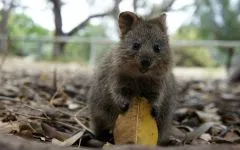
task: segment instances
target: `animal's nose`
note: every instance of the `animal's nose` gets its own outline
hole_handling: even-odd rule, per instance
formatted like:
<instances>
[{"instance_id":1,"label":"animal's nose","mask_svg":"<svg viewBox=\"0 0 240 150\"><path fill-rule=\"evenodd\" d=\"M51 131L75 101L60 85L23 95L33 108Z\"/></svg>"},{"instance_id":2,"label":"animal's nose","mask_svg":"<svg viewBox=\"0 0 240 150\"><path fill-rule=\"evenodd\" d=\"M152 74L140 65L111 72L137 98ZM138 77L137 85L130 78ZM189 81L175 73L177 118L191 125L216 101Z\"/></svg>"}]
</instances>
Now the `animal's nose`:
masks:
<instances>
[{"instance_id":1,"label":"animal's nose","mask_svg":"<svg viewBox=\"0 0 240 150\"><path fill-rule=\"evenodd\" d=\"M148 68L151 64L150 60L146 59L144 59L140 61L142 67L147 68Z\"/></svg>"}]
</instances>

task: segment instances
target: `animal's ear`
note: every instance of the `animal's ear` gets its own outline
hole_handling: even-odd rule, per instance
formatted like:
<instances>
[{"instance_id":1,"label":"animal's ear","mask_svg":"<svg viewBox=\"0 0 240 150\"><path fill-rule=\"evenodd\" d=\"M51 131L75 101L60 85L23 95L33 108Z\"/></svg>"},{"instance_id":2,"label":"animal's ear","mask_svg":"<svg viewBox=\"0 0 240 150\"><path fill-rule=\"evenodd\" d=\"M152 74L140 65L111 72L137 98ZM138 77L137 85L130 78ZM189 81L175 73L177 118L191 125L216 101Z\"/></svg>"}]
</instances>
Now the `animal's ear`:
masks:
<instances>
[{"instance_id":1,"label":"animal's ear","mask_svg":"<svg viewBox=\"0 0 240 150\"><path fill-rule=\"evenodd\" d=\"M162 13L161 15L157 17L150 20L152 22L158 25L159 25L160 29L164 32L167 32L166 17L166 13Z\"/></svg>"},{"instance_id":2,"label":"animal's ear","mask_svg":"<svg viewBox=\"0 0 240 150\"><path fill-rule=\"evenodd\" d=\"M126 12L123 12L119 14L119 18L118 22L121 34L123 37L130 29L131 31L132 27L138 23L139 23L140 19L135 13L128 11L124 11Z\"/></svg>"}]
</instances>

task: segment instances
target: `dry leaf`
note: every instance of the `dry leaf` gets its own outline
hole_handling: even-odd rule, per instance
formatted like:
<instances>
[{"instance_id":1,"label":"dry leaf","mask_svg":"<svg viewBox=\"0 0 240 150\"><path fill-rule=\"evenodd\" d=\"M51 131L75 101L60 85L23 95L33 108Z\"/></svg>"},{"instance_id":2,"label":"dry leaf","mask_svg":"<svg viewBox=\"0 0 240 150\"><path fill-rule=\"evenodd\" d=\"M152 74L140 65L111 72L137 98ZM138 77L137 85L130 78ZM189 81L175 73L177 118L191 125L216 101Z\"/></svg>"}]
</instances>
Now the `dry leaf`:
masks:
<instances>
[{"instance_id":1,"label":"dry leaf","mask_svg":"<svg viewBox=\"0 0 240 150\"><path fill-rule=\"evenodd\" d=\"M207 133L203 133L205 134L202 134L199 138L203 140L208 142L212 140L211 135Z\"/></svg>"},{"instance_id":2,"label":"dry leaf","mask_svg":"<svg viewBox=\"0 0 240 150\"><path fill-rule=\"evenodd\" d=\"M194 140L201 136L203 134L211 128L214 124L213 122L209 122L202 124L202 125L192 132L188 133L183 142L185 143L189 143Z\"/></svg>"},{"instance_id":3,"label":"dry leaf","mask_svg":"<svg viewBox=\"0 0 240 150\"><path fill-rule=\"evenodd\" d=\"M55 106L66 106L68 101L70 100L70 97L65 93L63 89L59 89L54 95L51 99L50 101L50 105L51 104Z\"/></svg>"},{"instance_id":4,"label":"dry leaf","mask_svg":"<svg viewBox=\"0 0 240 150\"><path fill-rule=\"evenodd\" d=\"M81 138L84 132L85 131L81 131L71 137L62 142L56 139L52 139L52 143L60 146L70 146L74 144L75 142Z\"/></svg>"},{"instance_id":5,"label":"dry leaf","mask_svg":"<svg viewBox=\"0 0 240 150\"><path fill-rule=\"evenodd\" d=\"M54 138L60 141L63 141L71 137L70 136L70 135L67 134L62 132L58 131L54 128L45 123L42 123L41 125L45 133L48 137Z\"/></svg>"},{"instance_id":6,"label":"dry leaf","mask_svg":"<svg viewBox=\"0 0 240 150\"><path fill-rule=\"evenodd\" d=\"M211 113L207 112L209 113L201 111L196 111L196 113L200 119L204 122L220 122L221 118L220 117L217 113Z\"/></svg>"},{"instance_id":7,"label":"dry leaf","mask_svg":"<svg viewBox=\"0 0 240 150\"><path fill-rule=\"evenodd\" d=\"M153 145L157 145L158 133L156 122L155 120L151 115L151 107L147 100L144 98L134 98L130 107L128 111L118 117L113 133L115 142L115 144L132 144Z\"/></svg>"},{"instance_id":8,"label":"dry leaf","mask_svg":"<svg viewBox=\"0 0 240 150\"><path fill-rule=\"evenodd\" d=\"M17 121L13 121L15 122L10 122L6 123L0 122L0 132L1 134L10 133L17 133L21 130L19 129L20 123Z\"/></svg>"}]
</instances>

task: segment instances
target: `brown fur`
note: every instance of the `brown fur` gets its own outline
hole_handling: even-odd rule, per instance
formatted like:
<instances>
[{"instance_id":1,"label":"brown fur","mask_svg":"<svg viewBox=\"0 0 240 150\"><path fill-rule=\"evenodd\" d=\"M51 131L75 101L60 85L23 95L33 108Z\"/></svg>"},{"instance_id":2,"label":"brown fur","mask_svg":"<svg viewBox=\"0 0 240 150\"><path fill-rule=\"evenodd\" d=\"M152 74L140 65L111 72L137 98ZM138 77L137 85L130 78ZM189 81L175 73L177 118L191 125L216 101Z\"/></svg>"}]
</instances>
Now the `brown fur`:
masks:
<instances>
[{"instance_id":1,"label":"brown fur","mask_svg":"<svg viewBox=\"0 0 240 150\"><path fill-rule=\"evenodd\" d=\"M111 51L104 59L95 72L95 75L92 86L90 90L88 103L89 105L93 128L97 137L103 138L106 133L113 129L117 116L125 111L122 108L130 103L133 96L142 96L147 98L151 104L153 109L153 114L157 122L159 133L159 138L158 143L163 144L167 142L172 119L173 111L175 107L176 100L175 83L172 73L173 60L172 56L172 52L169 46L166 23L166 15L163 14L156 18L149 20L145 20L130 12L124 12L119 15L119 26L121 33L121 40L118 48ZM145 68L141 64L141 60L147 60L151 63L149 67ZM141 46L138 51L133 49L133 43L139 42ZM155 52L152 47L157 44L160 46L160 52Z\"/></svg>"}]
</instances>

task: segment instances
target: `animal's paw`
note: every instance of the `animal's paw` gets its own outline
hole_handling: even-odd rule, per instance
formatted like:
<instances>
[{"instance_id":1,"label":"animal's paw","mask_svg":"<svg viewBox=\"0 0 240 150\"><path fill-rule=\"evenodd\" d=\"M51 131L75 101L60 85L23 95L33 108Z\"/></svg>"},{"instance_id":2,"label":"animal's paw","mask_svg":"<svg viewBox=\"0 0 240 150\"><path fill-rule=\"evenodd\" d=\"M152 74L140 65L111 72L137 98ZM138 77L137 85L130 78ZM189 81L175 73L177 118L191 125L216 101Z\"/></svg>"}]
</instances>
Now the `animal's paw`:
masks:
<instances>
[{"instance_id":1,"label":"animal's paw","mask_svg":"<svg viewBox=\"0 0 240 150\"><path fill-rule=\"evenodd\" d=\"M122 101L119 105L119 107L122 113L126 112L129 108L130 102L128 101Z\"/></svg>"},{"instance_id":2,"label":"animal's paw","mask_svg":"<svg viewBox=\"0 0 240 150\"><path fill-rule=\"evenodd\" d=\"M157 113L158 109L156 106L152 106L152 108L151 113L152 117L156 118L157 117Z\"/></svg>"}]
</instances>

